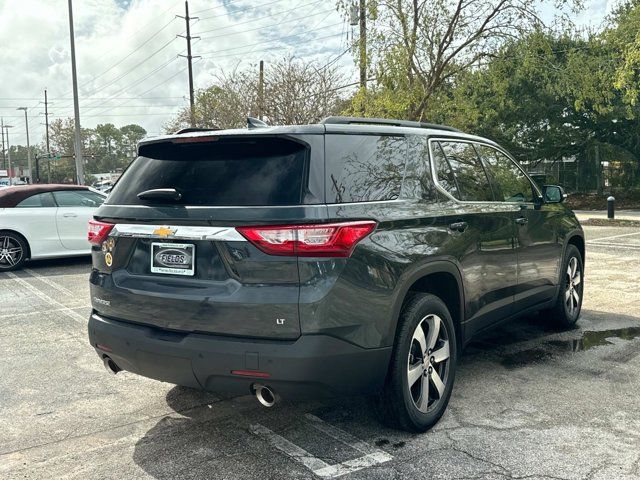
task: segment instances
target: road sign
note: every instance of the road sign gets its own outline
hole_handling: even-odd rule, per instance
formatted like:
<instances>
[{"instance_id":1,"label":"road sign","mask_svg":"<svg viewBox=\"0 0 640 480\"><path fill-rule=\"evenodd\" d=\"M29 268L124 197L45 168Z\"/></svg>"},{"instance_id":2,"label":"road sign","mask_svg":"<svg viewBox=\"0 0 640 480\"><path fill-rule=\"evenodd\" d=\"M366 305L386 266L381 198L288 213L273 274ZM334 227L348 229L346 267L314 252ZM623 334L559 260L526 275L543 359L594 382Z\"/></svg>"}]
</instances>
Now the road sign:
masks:
<instances>
[{"instance_id":1,"label":"road sign","mask_svg":"<svg viewBox=\"0 0 640 480\"><path fill-rule=\"evenodd\" d=\"M0 177L8 177L8 172L5 168L4 170L0 170Z\"/></svg>"}]
</instances>

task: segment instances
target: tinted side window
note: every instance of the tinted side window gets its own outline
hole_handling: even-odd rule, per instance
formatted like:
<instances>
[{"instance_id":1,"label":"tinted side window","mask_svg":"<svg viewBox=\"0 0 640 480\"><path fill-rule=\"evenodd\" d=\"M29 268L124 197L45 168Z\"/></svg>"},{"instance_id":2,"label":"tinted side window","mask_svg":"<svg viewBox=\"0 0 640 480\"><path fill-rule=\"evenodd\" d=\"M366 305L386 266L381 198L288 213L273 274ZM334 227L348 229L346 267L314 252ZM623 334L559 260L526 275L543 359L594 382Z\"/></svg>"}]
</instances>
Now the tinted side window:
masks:
<instances>
[{"instance_id":1,"label":"tinted side window","mask_svg":"<svg viewBox=\"0 0 640 480\"><path fill-rule=\"evenodd\" d=\"M327 195L327 202L334 203L392 200L399 197L405 172L406 150L406 138L398 136L357 135L335 135L326 135Z\"/></svg>"},{"instance_id":2,"label":"tinted side window","mask_svg":"<svg viewBox=\"0 0 640 480\"><path fill-rule=\"evenodd\" d=\"M428 138L425 136L414 135L407 137L407 161L406 168L402 190L402 197L426 200L431 200L435 198L435 192L430 171L430 162L428 144Z\"/></svg>"},{"instance_id":3,"label":"tinted side window","mask_svg":"<svg viewBox=\"0 0 640 480\"><path fill-rule=\"evenodd\" d=\"M33 195L23 200L15 206L18 208L27 208L50 207L54 207L56 206L52 196L49 192Z\"/></svg>"},{"instance_id":4,"label":"tinted side window","mask_svg":"<svg viewBox=\"0 0 640 480\"><path fill-rule=\"evenodd\" d=\"M494 201L493 194L487 176L478 156L473 144L465 142L444 141L440 143L453 172L457 185L461 200L466 201Z\"/></svg>"},{"instance_id":5,"label":"tinted side window","mask_svg":"<svg viewBox=\"0 0 640 480\"><path fill-rule=\"evenodd\" d=\"M461 200L457 183L450 165L438 141L432 143L433 155L433 159L437 178L439 185L443 188L455 198Z\"/></svg>"},{"instance_id":6,"label":"tinted side window","mask_svg":"<svg viewBox=\"0 0 640 480\"><path fill-rule=\"evenodd\" d=\"M103 204L106 199L106 197L94 192L90 191L84 191L79 193L82 195L90 201L95 203L95 205L87 205L89 206L93 206L97 207Z\"/></svg>"},{"instance_id":7,"label":"tinted side window","mask_svg":"<svg viewBox=\"0 0 640 480\"><path fill-rule=\"evenodd\" d=\"M87 191L57 191L52 193L59 207L90 207L95 208L99 206L104 202L104 198L97 194Z\"/></svg>"},{"instance_id":8,"label":"tinted side window","mask_svg":"<svg viewBox=\"0 0 640 480\"><path fill-rule=\"evenodd\" d=\"M487 168L496 196L499 201L512 202L532 202L534 199L534 192L531 183L521 170L508 156L496 149L485 145L477 145L478 150Z\"/></svg>"}]
</instances>

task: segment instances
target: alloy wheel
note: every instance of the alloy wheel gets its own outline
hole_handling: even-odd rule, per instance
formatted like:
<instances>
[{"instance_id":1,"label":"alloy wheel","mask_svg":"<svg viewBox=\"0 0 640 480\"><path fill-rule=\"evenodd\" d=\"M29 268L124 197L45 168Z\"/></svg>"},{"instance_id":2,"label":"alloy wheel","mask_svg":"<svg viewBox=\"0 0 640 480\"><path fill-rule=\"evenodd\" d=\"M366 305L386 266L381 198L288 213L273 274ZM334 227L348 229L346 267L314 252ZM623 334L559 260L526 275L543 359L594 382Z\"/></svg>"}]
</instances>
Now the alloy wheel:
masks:
<instances>
[{"instance_id":1,"label":"alloy wheel","mask_svg":"<svg viewBox=\"0 0 640 480\"><path fill-rule=\"evenodd\" d=\"M12 267L16 265L21 261L24 254L23 249L19 242L15 239L9 236L0 236L0 267Z\"/></svg>"},{"instance_id":2,"label":"alloy wheel","mask_svg":"<svg viewBox=\"0 0 640 480\"><path fill-rule=\"evenodd\" d=\"M407 375L409 391L416 408L423 413L433 410L445 394L445 389L449 374L449 361L450 357L449 338L446 325L439 316L432 314L426 316L419 322L413 334L407 365Z\"/></svg>"},{"instance_id":3,"label":"alloy wheel","mask_svg":"<svg viewBox=\"0 0 640 480\"><path fill-rule=\"evenodd\" d=\"M568 313L572 318L576 315L580 305L580 300L582 285L582 274L579 267L578 259L575 257L571 257L568 264L566 275L565 304Z\"/></svg>"}]
</instances>

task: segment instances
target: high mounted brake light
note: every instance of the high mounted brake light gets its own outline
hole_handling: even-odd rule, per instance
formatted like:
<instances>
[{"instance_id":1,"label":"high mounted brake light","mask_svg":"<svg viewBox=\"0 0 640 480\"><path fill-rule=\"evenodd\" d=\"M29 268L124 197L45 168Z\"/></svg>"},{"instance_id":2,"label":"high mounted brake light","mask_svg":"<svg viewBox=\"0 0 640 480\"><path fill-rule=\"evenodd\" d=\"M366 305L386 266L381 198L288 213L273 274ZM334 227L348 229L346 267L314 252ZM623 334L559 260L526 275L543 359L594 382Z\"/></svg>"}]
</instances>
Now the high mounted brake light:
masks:
<instances>
[{"instance_id":1,"label":"high mounted brake light","mask_svg":"<svg viewBox=\"0 0 640 480\"><path fill-rule=\"evenodd\" d=\"M196 136L178 137L171 140L174 144L180 143L178 144L191 143L201 143L218 141L220 137L213 135L206 136Z\"/></svg>"},{"instance_id":2,"label":"high mounted brake light","mask_svg":"<svg viewBox=\"0 0 640 480\"><path fill-rule=\"evenodd\" d=\"M313 257L349 257L358 242L371 233L376 228L376 221L358 221L326 224L265 226L245 227L236 227L236 230L263 252L273 255Z\"/></svg>"},{"instance_id":3,"label":"high mounted brake light","mask_svg":"<svg viewBox=\"0 0 640 480\"><path fill-rule=\"evenodd\" d=\"M88 241L92 244L96 245L100 245L107 237L115 225L110 223L102 222L95 220L90 220L88 226Z\"/></svg>"}]
</instances>

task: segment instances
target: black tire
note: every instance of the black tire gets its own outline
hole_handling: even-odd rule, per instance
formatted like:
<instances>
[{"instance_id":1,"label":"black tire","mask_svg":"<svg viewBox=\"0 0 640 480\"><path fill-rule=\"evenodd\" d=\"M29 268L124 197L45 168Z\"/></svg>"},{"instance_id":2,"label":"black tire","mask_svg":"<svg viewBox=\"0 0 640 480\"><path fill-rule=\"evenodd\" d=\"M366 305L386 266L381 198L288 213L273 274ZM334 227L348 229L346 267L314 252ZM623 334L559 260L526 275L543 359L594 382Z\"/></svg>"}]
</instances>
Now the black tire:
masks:
<instances>
[{"instance_id":1,"label":"black tire","mask_svg":"<svg viewBox=\"0 0 640 480\"><path fill-rule=\"evenodd\" d=\"M579 250L573 245L568 245L564 257L562 265L560 285L558 296L556 303L548 312L556 326L565 329L573 327L580 316L584 289L584 279L583 260ZM579 276L578 283L576 283L576 276L573 277L573 283L570 285L570 279L569 270L573 264L575 262L577 275ZM577 301L575 299L575 294L579 295ZM572 297L567 298L568 294Z\"/></svg>"},{"instance_id":2,"label":"black tire","mask_svg":"<svg viewBox=\"0 0 640 480\"><path fill-rule=\"evenodd\" d=\"M436 296L429 294L416 294L408 303L401 314L386 384L376 400L383 422L390 426L414 432L424 432L436 424L446 410L453 387L457 362L457 341L455 328L450 314L445 304ZM448 343L449 360L434 364L434 357L429 353L429 358L418 358L422 343L414 337L420 327L428 349L434 328L437 316L440 326L433 351L443 357L444 337ZM426 409L422 403L425 380L427 384ZM436 375L440 381L437 385L444 386L442 394L435 385ZM409 386L409 377L411 371L415 380L412 387ZM415 369L419 367L423 369L420 377ZM431 403L430 398L432 394L439 397ZM422 405L425 411L421 411L418 405Z\"/></svg>"},{"instance_id":3,"label":"black tire","mask_svg":"<svg viewBox=\"0 0 640 480\"><path fill-rule=\"evenodd\" d=\"M8 231L0 231L0 272L5 271L17 270L21 268L26 260L29 251L27 242L19 235Z\"/></svg>"}]
</instances>

